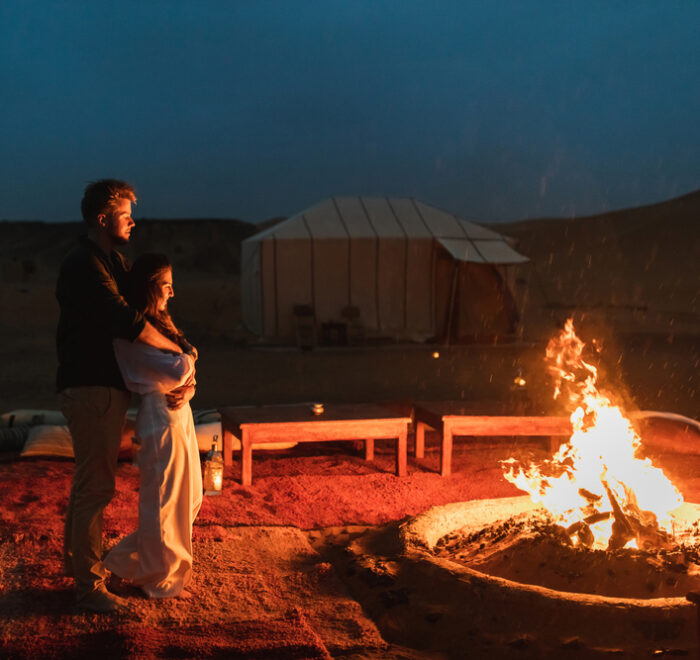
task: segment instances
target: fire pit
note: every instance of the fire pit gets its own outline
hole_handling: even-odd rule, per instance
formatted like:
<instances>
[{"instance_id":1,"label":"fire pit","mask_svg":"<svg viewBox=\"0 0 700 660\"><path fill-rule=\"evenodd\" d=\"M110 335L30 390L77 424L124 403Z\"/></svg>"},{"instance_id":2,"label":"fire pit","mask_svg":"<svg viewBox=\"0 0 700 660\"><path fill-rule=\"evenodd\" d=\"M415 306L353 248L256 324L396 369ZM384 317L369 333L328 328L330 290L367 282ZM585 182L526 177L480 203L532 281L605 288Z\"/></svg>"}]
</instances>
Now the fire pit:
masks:
<instances>
[{"instance_id":1,"label":"fire pit","mask_svg":"<svg viewBox=\"0 0 700 660\"><path fill-rule=\"evenodd\" d=\"M404 557L431 572L436 581L449 575L464 592L465 625L485 636L537 640L539 652L573 644L590 649L621 649L637 657L654 652L686 652L697 645L696 610L685 598L687 592L700 590L699 505L686 503L664 472L643 455L641 438L612 393L597 386L598 371L569 319L563 331L547 345L546 363L555 384L554 396L569 410L573 434L549 459L538 464L509 459L503 462L504 478L531 496L461 503L432 508L401 526L399 534Z\"/></svg>"},{"instance_id":2,"label":"fire pit","mask_svg":"<svg viewBox=\"0 0 700 660\"><path fill-rule=\"evenodd\" d=\"M690 592L700 590L700 554L698 544L698 507L686 504L677 511L674 520L675 533L671 547L655 550L623 549L593 549L583 546L574 546L565 529L554 523L547 512L540 508L474 529L471 525L442 537L432 550L435 554L491 575L522 583L537 585L559 591L641 599L668 597L683 597Z\"/></svg>"},{"instance_id":3,"label":"fire pit","mask_svg":"<svg viewBox=\"0 0 700 660\"><path fill-rule=\"evenodd\" d=\"M685 650L697 646L695 607L685 600L685 592L658 597L650 590L647 597L618 597L549 588L536 583L542 581L532 567L532 554L522 565L523 580L515 579L519 560L518 551L510 555L509 578L490 572L486 562L475 560L473 565L443 556L440 541L457 534L465 538L502 527L505 522L527 519L541 520L542 509L526 496L450 504L433 508L402 525L399 534L404 558L430 571L437 583L442 578L453 579L463 592L465 612L472 621L478 621L486 634L498 634L505 639L524 638L535 640L542 648L555 648L573 645L595 648L619 649L636 654L662 649ZM695 520L700 516L700 506L686 503L677 513L679 532L681 526L692 538ZM633 577L620 574L617 582L620 589L635 588ZM552 567L540 566L544 582L551 576ZM692 582L699 578L686 572L683 576ZM585 562L586 549L581 551L580 562ZM679 579L677 593L685 588ZM546 565L546 556L539 559Z\"/></svg>"}]
</instances>

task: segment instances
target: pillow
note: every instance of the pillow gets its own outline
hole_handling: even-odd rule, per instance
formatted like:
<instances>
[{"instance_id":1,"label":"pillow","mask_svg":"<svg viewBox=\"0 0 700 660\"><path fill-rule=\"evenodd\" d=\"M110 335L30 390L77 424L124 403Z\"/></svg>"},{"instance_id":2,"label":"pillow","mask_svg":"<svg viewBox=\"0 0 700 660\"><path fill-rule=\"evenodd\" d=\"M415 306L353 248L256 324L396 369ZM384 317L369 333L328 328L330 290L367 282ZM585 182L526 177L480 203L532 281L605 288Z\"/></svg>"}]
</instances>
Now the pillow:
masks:
<instances>
[{"instance_id":1,"label":"pillow","mask_svg":"<svg viewBox=\"0 0 700 660\"><path fill-rule=\"evenodd\" d=\"M195 428L199 450L200 452L205 453L211 449L214 435L218 435L218 442L219 450L222 450L222 430L220 421L216 421L202 424L197 424ZM281 450L290 448L296 446L296 442L282 442L278 443L253 444L253 447L257 450ZM239 451L241 447L240 439L233 435L232 450Z\"/></svg>"},{"instance_id":2,"label":"pillow","mask_svg":"<svg viewBox=\"0 0 700 660\"><path fill-rule=\"evenodd\" d=\"M25 457L53 457L74 458L73 442L68 426L44 425L39 425L30 428L20 456ZM119 456L121 459L130 457L132 449L132 432L127 424L122 434Z\"/></svg>"},{"instance_id":3,"label":"pillow","mask_svg":"<svg viewBox=\"0 0 700 660\"><path fill-rule=\"evenodd\" d=\"M57 457L74 458L72 440L68 426L37 425L31 428L23 449L20 455L24 457L42 456L47 457Z\"/></svg>"},{"instance_id":4,"label":"pillow","mask_svg":"<svg viewBox=\"0 0 700 660\"><path fill-rule=\"evenodd\" d=\"M15 425L9 428L0 427L0 452L18 451L22 449L29 435L30 425L26 424L19 425Z\"/></svg>"},{"instance_id":5,"label":"pillow","mask_svg":"<svg viewBox=\"0 0 700 660\"><path fill-rule=\"evenodd\" d=\"M39 425L30 428L24 447L20 455L24 457L30 457L37 456L74 458L71 434L67 426ZM220 422L211 422L207 424L200 424L195 426L198 446L200 452L207 452L211 449L214 434L218 436L220 451L222 447L221 441L222 437ZM131 456L131 438L133 433L128 424L123 432L119 458L127 458ZM253 446L257 449L278 450L290 448L298 443L273 443ZM240 450L240 440L233 436L233 450Z\"/></svg>"},{"instance_id":6,"label":"pillow","mask_svg":"<svg viewBox=\"0 0 700 660\"><path fill-rule=\"evenodd\" d=\"M0 415L1 426L11 426L24 424L33 425L66 425L66 420L61 411L33 409L17 409Z\"/></svg>"},{"instance_id":7,"label":"pillow","mask_svg":"<svg viewBox=\"0 0 700 660\"><path fill-rule=\"evenodd\" d=\"M205 410L193 410L192 412L195 425L202 424L206 424L212 422L219 421L221 418L220 413L215 409L207 409Z\"/></svg>"}]
</instances>

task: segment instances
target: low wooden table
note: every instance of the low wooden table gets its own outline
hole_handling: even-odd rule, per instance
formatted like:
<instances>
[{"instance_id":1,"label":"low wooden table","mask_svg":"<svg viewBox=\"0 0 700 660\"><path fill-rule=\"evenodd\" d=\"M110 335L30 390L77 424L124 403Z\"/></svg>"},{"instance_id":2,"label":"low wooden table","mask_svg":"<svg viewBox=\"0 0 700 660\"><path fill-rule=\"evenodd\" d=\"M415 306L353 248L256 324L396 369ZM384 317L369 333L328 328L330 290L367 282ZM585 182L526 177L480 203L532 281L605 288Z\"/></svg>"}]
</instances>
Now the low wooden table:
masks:
<instances>
[{"instance_id":1,"label":"low wooden table","mask_svg":"<svg viewBox=\"0 0 700 660\"><path fill-rule=\"evenodd\" d=\"M452 449L454 436L541 436L545 437L570 436L572 432L570 418L562 416L506 415L506 404L491 402L486 403L458 401L442 401L440 402L414 402L414 419L416 427L415 454L416 458L424 458L425 429L430 426L441 434L441 449L440 474L444 476L451 474ZM550 440L550 448L556 451L555 441Z\"/></svg>"},{"instance_id":2,"label":"low wooden table","mask_svg":"<svg viewBox=\"0 0 700 660\"><path fill-rule=\"evenodd\" d=\"M397 439L396 476L405 476L407 472L407 429L411 420L377 404L324 404L324 412L318 416L313 413L311 404L246 407L225 407L220 409L222 424L224 465L232 465L232 436L236 435L241 441L241 483L249 486L252 482L252 445L285 442L315 442L345 440L365 440L365 460L374 460L374 439Z\"/></svg>"}]
</instances>

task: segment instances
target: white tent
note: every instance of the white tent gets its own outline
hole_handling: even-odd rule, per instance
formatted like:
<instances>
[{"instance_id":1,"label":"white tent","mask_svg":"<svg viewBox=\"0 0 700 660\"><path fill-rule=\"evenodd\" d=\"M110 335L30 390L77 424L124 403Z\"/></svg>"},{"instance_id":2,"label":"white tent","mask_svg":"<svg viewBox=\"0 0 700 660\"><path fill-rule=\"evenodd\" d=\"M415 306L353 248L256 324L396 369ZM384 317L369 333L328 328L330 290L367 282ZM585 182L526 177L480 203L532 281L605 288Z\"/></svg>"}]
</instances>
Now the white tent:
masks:
<instances>
[{"instance_id":1,"label":"white tent","mask_svg":"<svg viewBox=\"0 0 700 660\"><path fill-rule=\"evenodd\" d=\"M242 242L241 277L241 299L244 324L253 332L266 338L293 339L295 335L295 311L303 306L312 313L316 326L341 322L344 309L353 308L368 334L419 340L442 335L478 334L491 326L498 315L512 319L514 308L501 265L525 263L528 259L514 250L501 234L411 198L336 197L325 200L249 238Z\"/></svg>"}]
</instances>

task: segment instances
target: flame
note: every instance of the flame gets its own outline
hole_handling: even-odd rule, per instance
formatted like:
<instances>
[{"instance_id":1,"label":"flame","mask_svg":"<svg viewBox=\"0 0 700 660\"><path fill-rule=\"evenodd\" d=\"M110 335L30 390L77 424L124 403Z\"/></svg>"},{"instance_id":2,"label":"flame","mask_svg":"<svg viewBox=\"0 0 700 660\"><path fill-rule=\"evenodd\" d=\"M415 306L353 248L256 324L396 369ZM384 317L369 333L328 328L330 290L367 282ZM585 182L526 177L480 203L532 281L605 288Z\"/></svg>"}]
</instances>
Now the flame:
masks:
<instances>
[{"instance_id":1,"label":"flame","mask_svg":"<svg viewBox=\"0 0 700 660\"><path fill-rule=\"evenodd\" d=\"M594 366L583 359L585 345L574 332L573 320L569 319L560 335L550 340L546 350L546 363L554 379L554 399L562 397L571 411L572 434L568 442L561 445L554 457L541 465L531 464L524 466L512 458L504 462L505 478L530 495L533 501L544 506L559 524L567 528L574 545L582 544L593 548L648 547L665 547L672 532L672 510L683 504L682 496L661 470L653 465L650 459L636 457L642 441L619 406L614 404L610 395L597 389L598 372Z\"/></svg>"}]
</instances>

